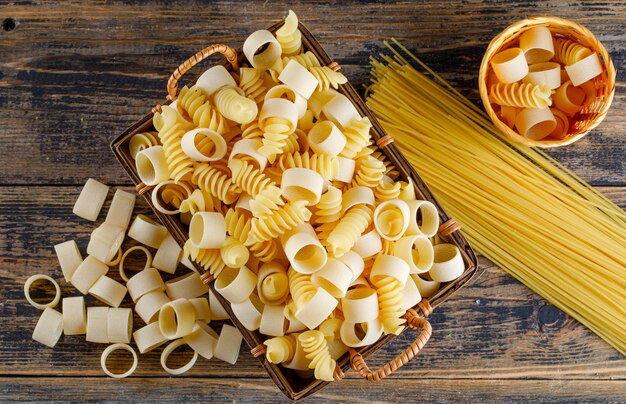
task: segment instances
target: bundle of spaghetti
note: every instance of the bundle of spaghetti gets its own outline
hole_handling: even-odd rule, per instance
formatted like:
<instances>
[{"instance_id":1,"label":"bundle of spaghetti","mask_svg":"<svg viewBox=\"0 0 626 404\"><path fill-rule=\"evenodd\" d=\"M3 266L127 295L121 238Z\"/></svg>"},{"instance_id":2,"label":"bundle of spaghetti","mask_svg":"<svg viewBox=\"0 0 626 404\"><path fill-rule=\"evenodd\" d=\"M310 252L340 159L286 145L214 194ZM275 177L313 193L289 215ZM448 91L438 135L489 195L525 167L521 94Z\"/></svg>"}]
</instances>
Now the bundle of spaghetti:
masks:
<instances>
[{"instance_id":1,"label":"bundle of spaghetti","mask_svg":"<svg viewBox=\"0 0 626 404\"><path fill-rule=\"evenodd\" d=\"M395 55L373 60L373 83L369 89L368 105L375 113L388 134L392 135L403 153L433 191L448 213L463 225L464 233L478 251L568 314L588 327L622 353L626 354L626 223L626 213L594 189L540 150L510 142L494 128L486 115L396 41L397 46L432 76L433 80L416 70L393 45L388 45Z\"/></svg>"}]
</instances>

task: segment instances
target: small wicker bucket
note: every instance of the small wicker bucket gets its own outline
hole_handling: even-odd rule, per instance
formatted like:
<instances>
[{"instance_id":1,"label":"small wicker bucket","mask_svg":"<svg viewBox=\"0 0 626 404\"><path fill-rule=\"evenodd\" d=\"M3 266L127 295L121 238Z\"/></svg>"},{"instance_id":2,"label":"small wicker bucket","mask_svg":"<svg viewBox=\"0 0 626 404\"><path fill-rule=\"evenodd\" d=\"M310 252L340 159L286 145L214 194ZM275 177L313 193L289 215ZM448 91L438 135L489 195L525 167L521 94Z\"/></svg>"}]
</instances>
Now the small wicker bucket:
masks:
<instances>
[{"instance_id":1,"label":"small wicker bucket","mask_svg":"<svg viewBox=\"0 0 626 404\"><path fill-rule=\"evenodd\" d=\"M480 67L479 76L479 89L482 101L487 112L496 127L513 141L531 146L550 148L570 144L580 139L599 124L604 118L612 102L615 90L616 71L608 52L589 30L577 23L556 17L533 17L515 23L511 25L493 39L487 48ZM596 88L596 99L589 105L573 116L570 120L570 127L566 137L562 139L554 139L532 140L522 136L502 122L494 110L488 98L489 90L487 84L488 78L492 71L490 64L492 57L501 51L513 46L521 34L530 29L539 26L544 26L550 29L554 37L560 37L572 40L598 53L603 70L601 74L592 80Z\"/></svg>"}]
</instances>

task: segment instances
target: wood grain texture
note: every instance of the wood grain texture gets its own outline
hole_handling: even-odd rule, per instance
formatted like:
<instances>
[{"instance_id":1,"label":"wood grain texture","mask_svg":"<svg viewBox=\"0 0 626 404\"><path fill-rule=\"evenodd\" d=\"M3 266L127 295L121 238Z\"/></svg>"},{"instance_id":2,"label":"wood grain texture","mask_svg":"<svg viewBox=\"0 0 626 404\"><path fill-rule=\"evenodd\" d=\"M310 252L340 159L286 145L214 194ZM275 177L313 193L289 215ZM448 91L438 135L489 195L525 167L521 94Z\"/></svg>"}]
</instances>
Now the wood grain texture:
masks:
<instances>
[{"instance_id":1,"label":"wood grain texture","mask_svg":"<svg viewBox=\"0 0 626 404\"><path fill-rule=\"evenodd\" d=\"M347 379L338 384L329 386L308 399L305 403L325 403L329 402L346 403L397 403L410 398L411 402L425 403L430 402L513 402L520 403L589 402L618 403L623 402L626 381L610 381L527 380L519 381L497 380L433 380L427 378L410 382L394 377L378 384L357 379ZM256 403L289 402L275 394L275 388L269 380L243 379L226 377L217 379L197 378L131 378L123 381L92 377L60 378L45 377L36 379L0 378L0 390L8 400L46 402L83 402L83 397L94 397L93 386L97 386L97 400L104 402L192 402L204 401L215 402L238 402L247 399ZM159 394L164 390L170 393L166 396Z\"/></svg>"},{"instance_id":2,"label":"wood grain texture","mask_svg":"<svg viewBox=\"0 0 626 404\"><path fill-rule=\"evenodd\" d=\"M0 170L0 183L36 183L81 184L85 176L100 174L107 183L128 183L125 175L108 153L107 142L146 113L150 107L164 99L166 79L175 66L202 47L219 41L238 47L250 32L272 24L285 13L285 5L271 2L242 3L231 1L213 3L186 2L184 8L171 3L153 2L106 4L71 1L59 3L26 2L0 6L0 19L13 18L17 25L12 31L0 31L0 46L8 57L0 61L0 104L2 132L0 152L6 158ZM623 37L626 14L623 1L609 1L586 3L559 1L542 4L531 1L508 3L475 1L428 1L393 4L382 2L334 2L325 6L312 2L296 2L292 7L328 50L344 67L346 74L357 89L368 82L368 57L383 50L382 39L395 37L420 54L426 62L459 87L464 94L477 101L476 78L481 58L489 40L510 23L527 15L554 14L580 22L595 32L613 56L618 72L618 87L614 104L603 125L574 147L550 152L595 185L624 185L625 161L603 157L623 155L626 150L626 125L620 117L626 114L626 97L623 85L626 53ZM82 171L70 170L79 163Z\"/></svg>"},{"instance_id":3,"label":"wood grain texture","mask_svg":"<svg viewBox=\"0 0 626 404\"><path fill-rule=\"evenodd\" d=\"M476 76L482 55L490 39L510 23L530 15L554 15L575 20L591 29L609 50L618 71L616 97L606 119L594 132L574 145L549 152L624 208L626 204L626 37L626 6L623 1L434 1L388 3L380 1L293 2L288 5L273 2L193 1L182 4L159 1L83 2L75 0L63 2L18 1L0 4L0 184L0 317L4 326L0 334L0 401L79 401L85 399L108 401L241 401L272 402L283 399L256 360L243 350L236 366L201 359L185 377L169 378L159 366L159 350L141 357L137 374L123 382L108 380L100 370L99 357L104 345L84 343L82 336L64 337L55 349L46 348L29 339L39 313L23 299L23 282L34 273L47 273L59 280L64 296L78 293L63 280L51 245L74 238L84 252L93 224L72 215L71 208L86 178L91 176L111 185L131 184L107 147L110 140L164 99L167 77L182 60L206 45L220 41L237 47L251 31L271 25L291 6L336 60L354 85L362 90L369 80L368 57L384 51L383 39L398 38L467 96L478 103ZM626 360L595 335L552 306L483 258L484 274L440 307L432 316L434 335L422 354L380 385L358 380L352 371L346 380L326 388L307 401L367 402L412 400L449 402L468 401L597 401L620 402L626 398ZM389 360L408 344L411 334L407 333L372 357L373 366ZM173 358L174 365L187 356Z\"/></svg>"}]
</instances>

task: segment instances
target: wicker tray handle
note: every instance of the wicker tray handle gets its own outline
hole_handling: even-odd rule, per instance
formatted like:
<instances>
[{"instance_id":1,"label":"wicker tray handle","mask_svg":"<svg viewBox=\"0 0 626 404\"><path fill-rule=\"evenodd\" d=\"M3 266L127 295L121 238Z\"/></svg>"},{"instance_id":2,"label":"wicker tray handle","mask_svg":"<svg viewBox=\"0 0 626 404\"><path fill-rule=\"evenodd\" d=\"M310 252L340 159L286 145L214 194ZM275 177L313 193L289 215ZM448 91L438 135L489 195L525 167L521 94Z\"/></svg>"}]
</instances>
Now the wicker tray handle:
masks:
<instances>
[{"instance_id":1,"label":"wicker tray handle","mask_svg":"<svg viewBox=\"0 0 626 404\"><path fill-rule=\"evenodd\" d=\"M169 79L167 85L168 99L173 101L177 98L178 90L178 80L189 70L197 64L208 57L216 53L220 53L224 55L228 61L232 66L234 71L238 72L239 68L237 51L229 46L222 44L215 44L205 48L193 55L182 63L172 74Z\"/></svg>"},{"instance_id":2,"label":"wicker tray handle","mask_svg":"<svg viewBox=\"0 0 626 404\"><path fill-rule=\"evenodd\" d=\"M409 309L403 316L407 321L408 327L412 329L420 328L421 331L413 343L395 358L374 371L370 370L361 354L351 348L349 349L351 366L355 370L365 379L369 381L380 381L408 362L418 354L419 354L430 338L432 334L432 327L426 318L432 312L432 308L425 298L418 304L424 317L420 316L414 309Z\"/></svg>"}]
</instances>

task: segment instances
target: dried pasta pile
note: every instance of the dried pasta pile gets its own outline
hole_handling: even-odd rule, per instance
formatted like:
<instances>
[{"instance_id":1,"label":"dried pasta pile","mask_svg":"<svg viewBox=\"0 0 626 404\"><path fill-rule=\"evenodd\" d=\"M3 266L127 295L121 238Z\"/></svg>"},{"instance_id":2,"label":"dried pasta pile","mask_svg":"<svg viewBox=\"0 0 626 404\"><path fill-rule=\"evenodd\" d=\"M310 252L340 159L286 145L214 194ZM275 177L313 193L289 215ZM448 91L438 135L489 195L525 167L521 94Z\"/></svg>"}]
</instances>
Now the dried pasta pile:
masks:
<instances>
[{"instance_id":1,"label":"dried pasta pile","mask_svg":"<svg viewBox=\"0 0 626 404\"><path fill-rule=\"evenodd\" d=\"M85 261L72 241L56 247L66 279L83 294L90 294L111 307L90 307L85 317L82 296L72 301L72 308L60 314L48 306L34 333L35 340L54 346L64 327L66 334L86 332L88 341L130 343L132 309L117 309L128 293L145 325L132 334L141 354L172 340L162 352L162 366L173 375L190 369L198 355L235 362L242 336L232 327L225 325L219 337L207 324L209 320L226 316L214 296L202 297L209 291L195 272L164 283L159 272L175 273L179 261L201 266L214 280L215 290L229 302L231 310L244 328L264 335L267 361L298 371L298 375L332 382L336 369L336 360L350 349L374 344L383 334L399 334L405 328L404 314L424 297L433 296L442 285L461 276L466 268L458 247L435 238L439 228L439 213L432 202L417 199L412 181L398 180L399 173L372 144L370 119L361 116L349 98L335 90L348 81L342 74L322 65L311 51L304 52L296 15L291 12L275 36L265 29L251 34L242 47L248 63L235 74L218 65L204 72L193 86L182 88L176 100L153 116L154 132L136 133L127 144L142 183L149 187L153 204L162 214L178 216L188 227L189 238L182 249L162 226L139 214L128 230L128 236L144 245L120 251L132 213L134 196L118 190L106 219L92 234ZM94 221L106 196L106 186L90 180L76 203L75 213ZM173 350L186 343L196 352L190 363L179 369L167 368L166 359ZM129 279L124 270L125 258L136 250L146 255L145 268ZM103 353L103 368L110 376L125 377L132 372L113 376L105 366L107 355L116 348L135 352L130 345L113 345ZM123 284L106 276L109 266L118 265ZM147 247L159 249L153 260ZM52 339L44 334L54 328Z\"/></svg>"},{"instance_id":2,"label":"dried pasta pile","mask_svg":"<svg viewBox=\"0 0 626 404\"><path fill-rule=\"evenodd\" d=\"M529 29L520 35L519 39L507 44L507 49L499 52L491 58L487 76L488 99L500 119L522 136L534 140L564 139L573 135L578 113L590 106L598 97L596 86L592 80L603 72L598 54L574 41L555 35L546 26L537 26Z\"/></svg>"},{"instance_id":3,"label":"dried pasta pile","mask_svg":"<svg viewBox=\"0 0 626 404\"><path fill-rule=\"evenodd\" d=\"M433 76L435 82L419 72L392 46L393 56L381 56L382 60L372 60L373 83L370 88L367 104L375 113L388 133L392 135L407 158L413 164L448 212L464 225L464 233L478 251L558 307L587 326L622 353L626 355L626 214L602 195L541 151L510 142L494 128L485 115L397 42L398 47Z\"/></svg>"},{"instance_id":4,"label":"dried pasta pile","mask_svg":"<svg viewBox=\"0 0 626 404\"><path fill-rule=\"evenodd\" d=\"M115 193L105 219L92 233L87 249L88 256L84 259L75 241L70 240L54 246L63 276L81 295L62 298L59 285L52 277L42 274L32 275L26 282L24 288L25 297L33 306L43 312L33 332L33 339L49 347L55 347L63 333L68 336L84 335L87 342L110 344L102 353L101 366L106 375L115 378L129 377L136 369L139 361L134 348L130 346L131 336L141 354L145 354L172 340L160 353L160 362L164 370L171 375L183 374L194 366L199 356L209 359L216 358L234 364L238 358L242 337L235 327L224 323L219 335L207 324L212 321L228 319L228 315L219 302L194 271L164 282L161 273L174 275L180 264L194 270L193 264L182 258L182 249L163 226L140 214L130 223L135 205L135 195L118 189ZM86 220L96 221L109 191L109 187L89 178L74 206L74 213ZM107 360L110 354L118 350L128 351L132 356L132 364L124 373L115 373L108 369ZM31 289L38 280L50 283L56 288L54 298L46 303L38 303L31 298ZM194 350L194 354L186 364L178 368L168 367L168 358L176 349L185 344ZM139 251L145 259L143 267L129 279L126 273L129 268L125 264L127 257ZM121 251L126 235L140 244ZM109 273L112 267L119 267L119 277L125 284L114 279ZM133 314L137 314L145 325L135 330ZM55 309L61 301L62 313ZM83 295L89 295L96 299L86 300ZM154 257L150 249L156 249Z\"/></svg>"}]
</instances>

